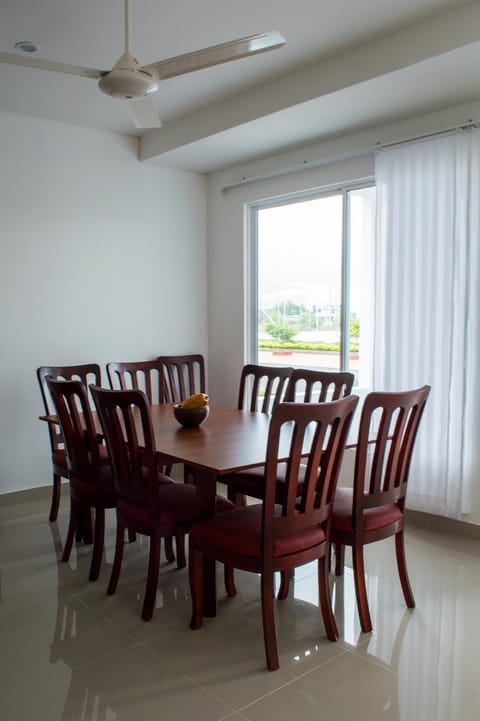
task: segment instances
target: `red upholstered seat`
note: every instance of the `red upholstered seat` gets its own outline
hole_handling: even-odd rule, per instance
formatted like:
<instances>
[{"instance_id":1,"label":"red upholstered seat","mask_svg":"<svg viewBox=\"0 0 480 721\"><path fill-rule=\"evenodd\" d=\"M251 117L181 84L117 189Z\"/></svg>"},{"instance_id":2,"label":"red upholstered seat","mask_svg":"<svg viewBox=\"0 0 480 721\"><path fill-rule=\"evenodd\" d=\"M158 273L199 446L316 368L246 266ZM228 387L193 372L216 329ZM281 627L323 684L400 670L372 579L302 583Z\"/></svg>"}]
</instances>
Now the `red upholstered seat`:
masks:
<instances>
[{"instance_id":1,"label":"red upholstered seat","mask_svg":"<svg viewBox=\"0 0 480 721\"><path fill-rule=\"evenodd\" d=\"M314 560L318 560L318 579L321 610L328 638L335 641L338 637L329 594L327 560L329 545L329 523L337 480L349 427L358 399L355 395L330 403L279 403L275 405L270 422L265 469L265 485L263 503L253 506L241 507L223 514L201 519L192 525L189 538L190 581L193 606L191 628L198 629L202 623L203 611L204 555L217 560L225 565L227 591L231 596L236 594L233 578L234 567L260 574L265 650L268 668L273 671L279 667L275 630L273 599L274 595L273 579L275 570L289 575L295 567ZM288 464L284 464L284 496L282 504L275 504L279 450L279 438L290 438ZM301 459L304 464L302 492L301 498L297 496Z\"/></svg>"},{"instance_id":2,"label":"red upholstered seat","mask_svg":"<svg viewBox=\"0 0 480 721\"><path fill-rule=\"evenodd\" d=\"M403 532L405 500L410 463L419 426L430 390L429 385L412 391L369 394L365 399L360 422L354 473L353 489L338 488L332 514L331 538L336 554L335 573L340 576L343 572L345 546L351 546L358 609L362 630L368 633L372 628L365 583L363 545L395 535L397 567L405 600L408 607L414 607L415 603L408 576L405 557Z\"/></svg>"},{"instance_id":3,"label":"red upholstered seat","mask_svg":"<svg viewBox=\"0 0 480 721\"><path fill-rule=\"evenodd\" d=\"M262 504L257 504L244 508L233 510L226 514L220 514L212 519L208 518L195 524L195 533L198 540L206 545L214 545L221 544L224 551L228 553L261 558L262 554ZM273 536L273 557L277 558L322 544L325 539L325 531L321 526L316 525L306 528L302 528L297 532L293 532L286 536ZM281 513L281 507L277 506L275 515L279 517Z\"/></svg>"},{"instance_id":4,"label":"red upholstered seat","mask_svg":"<svg viewBox=\"0 0 480 721\"><path fill-rule=\"evenodd\" d=\"M402 510L395 504L388 504L377 508L367 508L362 515L363 521L363 530L368 531L379 529L401 520L403 516ZM335 529L337 531L353 532L353 490L348 488L341 487L337 489L334 505Z\"/></svg>"}]
</instances>

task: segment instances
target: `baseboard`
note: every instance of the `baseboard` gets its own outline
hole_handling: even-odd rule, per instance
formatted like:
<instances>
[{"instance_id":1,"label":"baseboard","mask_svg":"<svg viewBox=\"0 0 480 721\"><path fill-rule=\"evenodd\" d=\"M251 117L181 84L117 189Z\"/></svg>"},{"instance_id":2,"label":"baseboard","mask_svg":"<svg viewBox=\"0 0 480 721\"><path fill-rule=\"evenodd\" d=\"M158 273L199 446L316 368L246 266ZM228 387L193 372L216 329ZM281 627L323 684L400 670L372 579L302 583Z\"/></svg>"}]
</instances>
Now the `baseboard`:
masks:
<instances>
[{"instance_id":1,"label":"baseboard","mask_svg":"<svg viewBox=\"0 0 480 721\"><path fill-rule=\"evenodd\" d=\"M480 525L475 524L417 511L407 509L405 513L406 523L418 526L428 527L434 530L451 534L459 535L480 540Z\"/></svg>"},{"instance_id":2,"label":"baseboard","mask_svg":"<svg viewBox=\"0 0 480 721\"><path fill-rule=\"evenodd\" d=\"M52 485L51 485L17 491L0 494L0 507L20 504L26 502L40 500L50 497L52 492Z\"/></svg>"}]
</instances>

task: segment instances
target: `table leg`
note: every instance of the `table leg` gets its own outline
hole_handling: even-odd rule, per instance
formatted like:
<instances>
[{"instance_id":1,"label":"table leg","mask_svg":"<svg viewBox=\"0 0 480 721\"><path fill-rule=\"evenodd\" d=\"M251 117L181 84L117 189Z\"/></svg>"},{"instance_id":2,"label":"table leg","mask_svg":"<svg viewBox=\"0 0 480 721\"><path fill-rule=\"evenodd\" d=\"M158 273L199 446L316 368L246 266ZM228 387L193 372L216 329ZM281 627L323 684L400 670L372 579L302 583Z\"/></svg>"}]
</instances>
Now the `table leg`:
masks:
<instances>
[{"instance_id":1,"label":"table leg","mask_svg":"<svg viewBox=\"0 0 480 721\"><path fill-rule=\"evenodd\" d=\"M76 542L82 542L89 545L93 543L92 509L79 506L78 510L76 534Z\"/></svg>"}]
</instances>

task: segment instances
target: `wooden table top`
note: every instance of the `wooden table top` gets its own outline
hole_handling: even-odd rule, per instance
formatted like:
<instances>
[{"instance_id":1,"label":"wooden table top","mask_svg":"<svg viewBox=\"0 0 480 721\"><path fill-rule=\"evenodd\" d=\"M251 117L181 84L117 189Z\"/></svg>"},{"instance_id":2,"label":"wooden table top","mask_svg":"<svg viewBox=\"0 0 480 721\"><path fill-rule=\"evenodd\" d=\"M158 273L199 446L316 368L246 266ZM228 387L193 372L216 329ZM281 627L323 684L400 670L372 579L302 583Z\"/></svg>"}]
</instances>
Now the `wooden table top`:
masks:
<instances>
[{"instance_id":1,"label":"wooden table top","mask_svg":"<svg viewBox=\"0 0 480 721\"><path fill-rule=\"evenodd\" d=\"M173 414L172 404L151 405L151 412L157 450L175 461L210 471L219 476L229 474L238 470L257 466L265 462L270 417L264 414L212 405L207 419L197 428L184 428L179 425Z\"/></svg>"}]
</instances>

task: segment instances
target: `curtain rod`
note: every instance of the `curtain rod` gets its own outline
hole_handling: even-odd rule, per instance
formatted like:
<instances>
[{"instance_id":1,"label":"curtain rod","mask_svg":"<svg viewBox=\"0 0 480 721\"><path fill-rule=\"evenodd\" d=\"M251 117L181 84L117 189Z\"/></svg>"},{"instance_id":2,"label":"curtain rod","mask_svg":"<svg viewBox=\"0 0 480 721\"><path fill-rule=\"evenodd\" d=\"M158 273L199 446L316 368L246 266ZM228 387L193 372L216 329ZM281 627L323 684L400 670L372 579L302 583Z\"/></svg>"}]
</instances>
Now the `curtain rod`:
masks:
<instances>
[{"instance_id":1,"label":"curtain rod","mask_svg":"<svg viewBox=\"0 0 480 721\"><path fill-rule=\"evenodd\" d=\"M407 137L400 140L384 143L379 142L359 150L343 154L335 154L327 158L309 161L305 160L291 166L272 171L262 174L242 177L238 180L220 186L220 191L225 191L246 185L262 181L269 180L288 175L313 169L347 160L353 159L367 155L377 150L385 149L408 143L421 141L437 137L464 130L474 129L479 127L479 122L469 119L466 123L441 130L432 131L421 135Z\"/></svg>"},{"instance_id":2,"label":"curtain rod","mask_svg":"<svg viewBox=\"0 0 480 721\"><path fill-rule=\"evenodd\" d=\"M374 149L381 149L393 147L412 142L418 142L436 137L439 137L460 131L478 128L478 123L470 120L465 124L456 126L439 131L433 131L421 135L413 136L399 140L386 143L377 143Z\"/></svg>"}]
</instances>

